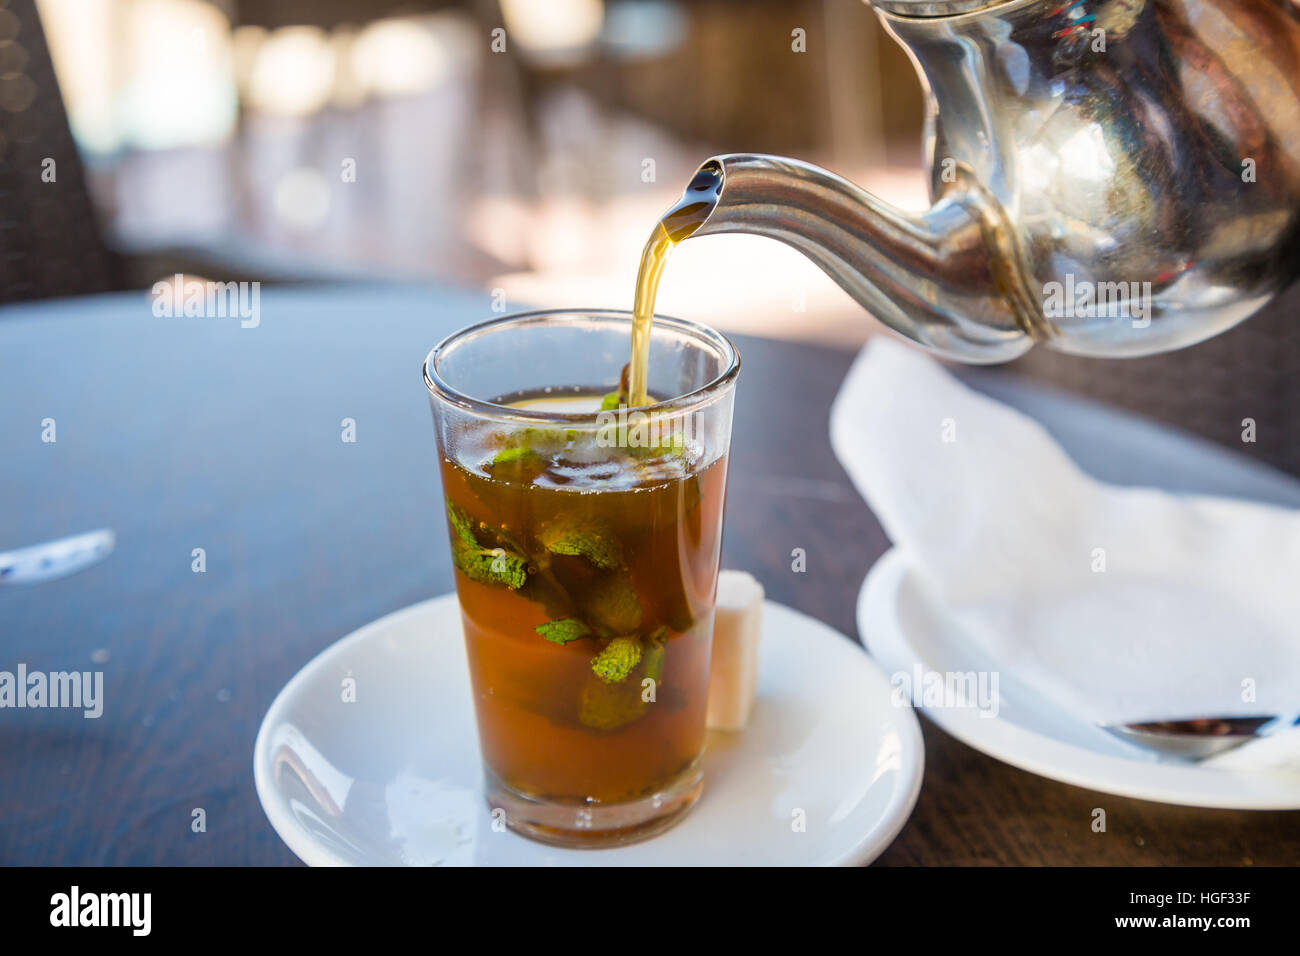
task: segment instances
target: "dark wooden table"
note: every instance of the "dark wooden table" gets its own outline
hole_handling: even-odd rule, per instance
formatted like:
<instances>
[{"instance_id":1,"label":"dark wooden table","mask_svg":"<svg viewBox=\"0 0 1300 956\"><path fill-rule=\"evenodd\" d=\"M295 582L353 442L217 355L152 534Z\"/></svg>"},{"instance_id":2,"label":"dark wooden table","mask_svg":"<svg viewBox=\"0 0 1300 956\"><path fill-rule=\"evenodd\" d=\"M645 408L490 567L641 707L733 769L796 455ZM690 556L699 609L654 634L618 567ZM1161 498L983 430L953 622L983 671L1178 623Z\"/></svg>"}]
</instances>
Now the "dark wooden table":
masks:
<instances>
[{"instance_id":1,"label":"dark wooden table","mask_svg":"<svg viewBox=\"0 0 1300 956\"><path fill-rule=\"evenodd\" d=\"M0 309L0 551L104 526L117 530L118 549L106 562L70 578L30 587L0 587L0 670L104 670L106 701L97 721L62 710L0 710L0 864L289 864L296 861L268 825L254 794L250 758L258 723L278 689L314 654L370 619L451 589L429 412L418 369L426 350L445 333L490 313L487 294L424 286L351 286L262 291L260 326L243 329L235 319L155 317L144 293ZM738 337L744 363L737 410L724 562L756 573L772 596L855 636L854 604L864 573L889 543L832 455L826 436L828 407L853 356L846 352ZM1089 792L1013 769L960 744L923 719L928 751L925 781L916 812L881 862L889 864L1276 864L1300 861L1300 813L1207 811L1159 805ZM982 372L979 384L1024 407L1068 415L1071 405ZM1107 833L1090 830L1095 807L1108 811ZM793 548L806 549L807 572L791 571ZM345 417L355 420L356 443L340 440ZM42 442L44 419L55 419L56 443ZM206 571L192 571L195 548L204 548ZM192 830L195 809L204 810L206 831Z\"/></svg>"}]
</instances>

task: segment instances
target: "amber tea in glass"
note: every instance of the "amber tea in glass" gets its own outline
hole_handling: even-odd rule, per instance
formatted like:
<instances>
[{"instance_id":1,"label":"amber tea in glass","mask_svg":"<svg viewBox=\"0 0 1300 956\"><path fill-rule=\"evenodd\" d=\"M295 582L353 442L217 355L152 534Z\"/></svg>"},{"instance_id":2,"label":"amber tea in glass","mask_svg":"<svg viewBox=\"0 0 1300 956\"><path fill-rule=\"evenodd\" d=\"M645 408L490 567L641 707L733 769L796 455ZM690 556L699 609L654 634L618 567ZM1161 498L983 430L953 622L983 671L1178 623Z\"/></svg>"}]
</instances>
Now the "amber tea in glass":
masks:
<instances>
[{"instance_id":1,"label":"amber tea in glass","mask_svg":"<svg viewBox=\"0 0 1300 956\"><path fill-rule=\"evenodd\" d=\"M650 372L647 404L631 408L617 388L632 326L629 313L551 312L496 319L448 338L431 353L425 368L437 429L446 518L463 624L489 803L519 832L565 846L608 846L640 839L667 828L689 808L701 793L708 677L737 356L725 338L699 325L657 316L646 343Z\"/></svg>"}]
</instances>

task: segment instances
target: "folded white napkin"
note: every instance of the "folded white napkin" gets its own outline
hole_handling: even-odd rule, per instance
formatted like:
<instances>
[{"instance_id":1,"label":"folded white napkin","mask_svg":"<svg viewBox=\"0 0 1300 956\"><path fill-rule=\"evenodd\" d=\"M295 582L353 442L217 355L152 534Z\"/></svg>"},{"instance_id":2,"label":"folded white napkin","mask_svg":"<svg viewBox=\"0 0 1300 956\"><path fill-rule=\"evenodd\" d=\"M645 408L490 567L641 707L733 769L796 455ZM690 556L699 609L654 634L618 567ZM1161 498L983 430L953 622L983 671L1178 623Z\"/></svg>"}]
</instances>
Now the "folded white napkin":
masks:
<instances>
[{"instance_id":1,"label":"folded white napkin","mask_svg":"<svg viewBox=\"0 0 1300 956\"><path fill-rule=\"evenodd\" d=\"M1007 675L1030 684L1086 720L1127 721L1203 715L1293 714L1300 710L1300 512L1238 501L1105 485L1082 473L1037 422L964 386L931 359L898 342L880 337L864 348L847 377L831 412L831 445L893 542L966 634ZM1300 731L1289 731L1216 758L1220 764L1300 768Z\"/></svg>"}]
</instances>

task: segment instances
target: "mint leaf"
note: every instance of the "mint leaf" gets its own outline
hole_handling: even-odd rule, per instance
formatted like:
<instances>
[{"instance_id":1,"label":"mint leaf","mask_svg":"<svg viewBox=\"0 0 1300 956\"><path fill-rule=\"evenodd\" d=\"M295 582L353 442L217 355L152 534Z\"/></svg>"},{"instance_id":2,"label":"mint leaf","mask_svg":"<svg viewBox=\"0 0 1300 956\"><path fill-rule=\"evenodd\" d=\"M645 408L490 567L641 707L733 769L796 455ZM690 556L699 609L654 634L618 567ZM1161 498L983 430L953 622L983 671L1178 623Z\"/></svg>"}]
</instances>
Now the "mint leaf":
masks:
<instances>
[{"instance_id":1,"label":"mint leaf","mask_svg":"<svg viewBox=\"0 0 1300 956\"><path fill-rule=\"evenodd\" d=\"M599 679L607 683L615 683L625 680L640 661L643 652L639 641L636 637L617 637L610 641L603 650L592 659L592 670Z\"/></svg>"},{"instance_id":2,"label":"mint leaf","mask_svg":"<svg viewBox=\"0 0 1300 956\"><path fill-rule=\"evenodd\" d=\"M547 459L529 446L522 445L503 448L497 451L489 461L485 463L484 470L494 478L509 482L524 484L530 484L547 468Z\"/></svg>"},{"instance_id":3,"label":"mint leaf","mask_svg":"<svg viewBox=\"0 0 1300 956\"><path fill-rule=\"evenodd\" d=\"M639 433L634 428L629 431L628 444L631 457L642 459L670 459L687 460L690 456L690 448L682 431L675 431L670 434L655 433L654 429L647 427Z\"/></svg>"},{"instance_id":4,"label":"mint leaf","mask_svg":"<svg viewBox=\"0 0 1300 956\"><path fill-rule=\"evenodd\" d=\"M646 647L642 654L641 643L634 637L615 638L593 659L592 666L597 678L584 686L578 700L578 719L585 727L601 731L612 731L643 717L654 697L640 680L627 680L633 674L639 658L643 674L658 683L662 676L665 649L664 645L665 629L660 628L645 639Z\"/></svg>"},{"instance_id":5,"label":"mint leaf","mask_svg":"<svg viewBox=\"0 0 1300 956\"><path fill-rule=\"evenodd\" d=\"M513 462L528 458L539 457L535 451L529 447L520 446L501 449L496 452L491 460L491 465L499 465Z\"/></svg>"},{"instance_id":6,"label":"mint leaf","mask_svg":"<svg viewBox=\"0 0 1300 956\"><path fill-rule=\"evenodd\" d=\"M519 592L523 597L540 605L547 615L552 621L573 617L577 610L574 602L564 587L549 570L535 563L531 566L536 572L529 575L527 582Z\"/></svg>"},{"instance_id":7,"label":"mint leaf","mask_svg":"<svg viewBox=\"0 0 1300 956\"><path fill-rule=\"evenodd\" d=\"M513 590L523 587L528 579L528 568L526 560L502 548L490 549L471 546L457 539L452 548L455 566L470 579L479 583L505 586Z\"/></svg>"},{"instance_id":8,"label":"mint leaf","mask_svg":"<svg viewBox=\"0 0 1300 956\"><path fill-rule=\"evenodd\" d=\"M582 439L585 435L581 429L532 426L526 426L493 433L492 440L499 453L513 451L517 449L531 450L543 457L551 457L572 447L574 443Z\"/></svg>"},{"instance_id":9,"label":"mint leaf","mask_svg":"<svg viewBox=\"0 0 1300 956\"><path fill-rule=\"evenodd\" d=\"M536 632L549 641L563 645L571 641L582 639L590 634L591 630L583 621L573 618L566 618L550 621L535 628Z\"/></svg>"},{"instance_id":10,"label":"mint leaf","mask_svg":"<svg viewBox=\"0 0 1300 956\"><path fill-rule=\"evenodd\" d=\"M607 572L592 583L580 597L586 620L594 627L616 635L633 633L641 626L642 610L638 597L628 574L621 570Z\"/></svg>"},{"instance_id":11,"label":"mint leaf","mask_svg":"<svg viewBox=\"0 0 1300 956\"><path fill-rule=\"evenodd\" d=\"M456 537L464 543L478 548L478 542L473 531L473 523L466 512L456 505L448 501L446 505L447 512L451 526Z\"/></svg>"},{"instance_id":12,"label":"mint leaf","mask_svg":"<svg viewBox=\"0 0 1300 956\"><path fill-rule=\"evenodd\" d=\"M607 523L596 519L585 519L568 513L559 517L542 530L538 537L542 545L553 554L584 557L598 568L609 569L619 567L622 562L622 547Z\"/></svg>"},{"instance_id":13,"label":"mint leaf","mask_svg":"<svg viewBox=\"0 0 1300 956\"><path fill-rule=\"evenodd\" d=\"M657 685L662 678L666 654L666 644L667 628L662 626L653 631L645 640L645 649L642 661L642 670L644 677L652 679Z\"/></svg>"},{"instance_id":14,"label":"mint leaf","mask_svg":"<svg viewBox=\"0 0 1300 956\"><path fill-rule=\"evenodd\" d=\"M645 713L647 705L642 699L640 685L635 682L615 683L611 684L592 679L583 688L578 701L578 719L585 727L599 731L613 731L640 718Z\"/></svg>"},{"instance_id":15,"label":"mint leaf","mask_svg":"<svg viewBox=\"0 0 1300 956\"><path fill-rule=\"evenodd\" d=\"M451 545L454 565L468 578L479 583L505 586L513 590L519 589L526 583L528 576L528 564L523 557L504 548L486 548L481 545L475 533L475 525L465 510L447 501L447 513L453 533Z\"/></svg>"},{"instance_id":16,"label":"mint leaf","mask_svg":"<svg viewBox=\"0 0 1300 956\"><path fill-rule=\"evenodd\" d=\"M681 431L677 431L661 441L657 447L658 452L663 455L675 457L685 457L687 453L687 445L685 436Z\"/></svg>"}]
</instances>

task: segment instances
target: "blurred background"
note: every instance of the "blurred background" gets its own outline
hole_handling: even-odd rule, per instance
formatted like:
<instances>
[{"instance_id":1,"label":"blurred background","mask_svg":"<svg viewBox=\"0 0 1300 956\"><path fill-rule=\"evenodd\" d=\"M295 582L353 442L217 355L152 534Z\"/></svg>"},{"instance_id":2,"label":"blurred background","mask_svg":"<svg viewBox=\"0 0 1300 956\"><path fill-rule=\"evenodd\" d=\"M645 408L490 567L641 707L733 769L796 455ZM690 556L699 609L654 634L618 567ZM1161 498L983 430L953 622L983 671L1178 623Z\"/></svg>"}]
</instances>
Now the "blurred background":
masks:
<instances>
[{"instance_id":1,"label":"blurred background","mask_svg":"<svg viewBox=\"0 0 1300 956\"><path fill-rule=\"evenodd\" d=\"M640 248L659 214L674 201L700 161L716 151L784 152L830 166L902 205L923 206L920 87L911 65L860 0L8 0L0 17L0 104L18 126L8 147L36 150L20 167L30 170L53 154L61 181L84 180L87 202L41 213L51 250L73 261L43 264L30 296L146 286L178 270L283 282L330 278L444 279L503 291L510 304L629 306ZM662 292L660 310L703 319L731 330L849 344L861 341L869 325L858 308L799 254L753 237L721 237L700 248L679 249ZM97 239L106 247L103 270L85 267ZM64 121L72 138L51 154Z\"/></svg>"},{"instance_id":2,"label":"blurred background","mask_svg":"<svg viewBox=\"0 0 1300 956\"><path fill-rule=\"evenodd\" d=\"M675 200L697 164L713 152L774 151L828 166L902 208L923 209L927 199L921 140L923 96L911 63L859 0L0 0L0 302L140 288L180 271L215 279L289 283L357 279L443 281L484 290L509 309L556 306L630 307L639 251L658 215ZM1034 350L1014 371L1174 423L1300 475L1300 325L1292 320L1300 301L1294 290L1244 325L1191 350L1116 364ZM659 310L736 331L851 348L882 328L809 262L783 245L752 236L719 236L678 248L660 291ZM1266 423L1255 444L1242 448L1242 418Z\"/></svg>"}]
</instances>

